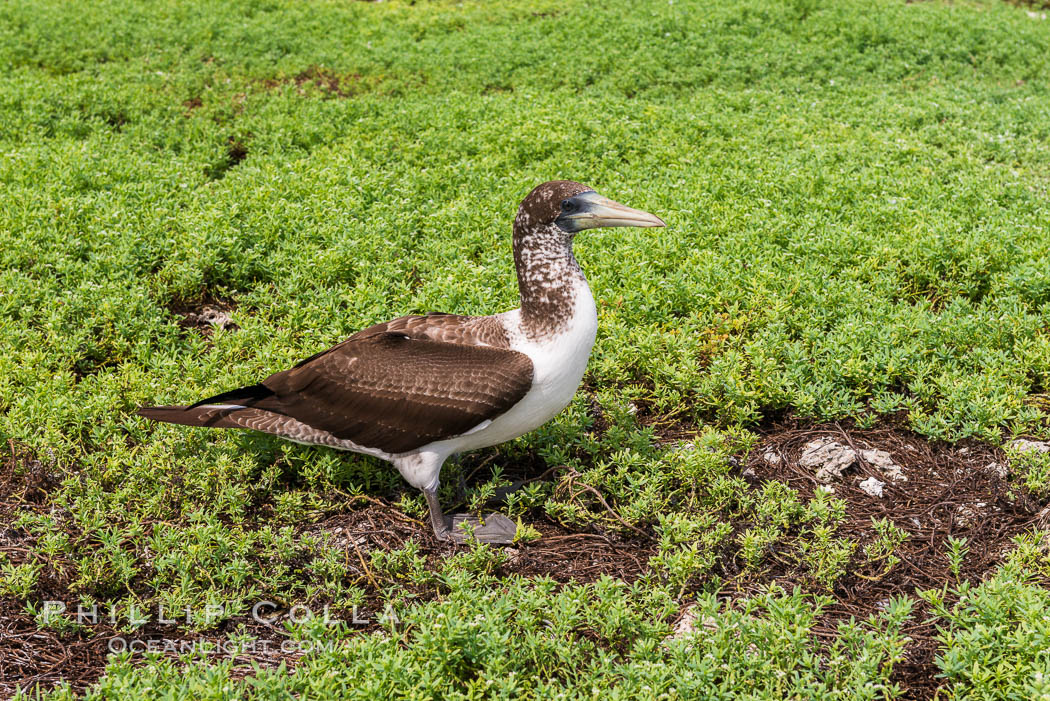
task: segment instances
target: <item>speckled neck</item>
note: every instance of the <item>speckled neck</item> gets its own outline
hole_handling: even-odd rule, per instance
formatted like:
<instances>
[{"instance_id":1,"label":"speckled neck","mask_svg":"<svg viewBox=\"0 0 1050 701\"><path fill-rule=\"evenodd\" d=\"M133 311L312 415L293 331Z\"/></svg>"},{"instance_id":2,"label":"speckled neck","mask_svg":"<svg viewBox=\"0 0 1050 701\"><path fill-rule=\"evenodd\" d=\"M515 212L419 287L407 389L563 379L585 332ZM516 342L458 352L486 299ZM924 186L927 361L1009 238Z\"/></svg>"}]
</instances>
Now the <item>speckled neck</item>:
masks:
<instances>
[{"instance_id":1,"label":"speckled neck","mask_svg":"<svg viewBox=\"0 0 1050 701\"><path fill-rule=\"evenodd\" d=\"M586 283L586 279L573 255L572 246L573 236L554 224L527 227L519 216L515 221L514 234L514 253L521 303L521 318L524 331L532 340L539 340L556 335L566 329L573 319L578 282Z\"/></svg>"}]
</instances>

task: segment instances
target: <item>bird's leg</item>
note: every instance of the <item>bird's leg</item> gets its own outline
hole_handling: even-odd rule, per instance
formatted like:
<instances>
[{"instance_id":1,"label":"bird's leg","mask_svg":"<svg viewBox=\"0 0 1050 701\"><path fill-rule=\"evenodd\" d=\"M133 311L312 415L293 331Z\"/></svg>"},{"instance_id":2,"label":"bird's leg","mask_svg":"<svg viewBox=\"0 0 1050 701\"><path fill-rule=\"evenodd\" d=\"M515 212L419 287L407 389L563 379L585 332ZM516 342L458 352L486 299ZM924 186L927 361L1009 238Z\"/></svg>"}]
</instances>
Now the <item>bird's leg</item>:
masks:
<instances>
[{"instance_id":1,"label":"bird's leg","mask_svg":"<svg viewBox=\"0 0 1050 701\"><path fill-rule=\"evenodd\" d=\"M437 496L437 486L423 490L429 506L431 524L437 539L461 543L469 542L472 538L484 543L499 544L511 544L516 534L516 524L504 515L496 513L489 514L481 519L471 514L458 514L450 518L444 515Z\"/></svg>"},{"instance_id":2,"label":"bird's leg","mask_svg":"<svg viewBox=\"0 0 1050 701\"><path fill-rule=\"evenodd\" d=\"M450 520L445 517L441 508L437 494L437 485L432 488L422 490L428 503L431 525L436 537L440 540L450 540Z\"/></svg>"}]
</instances>

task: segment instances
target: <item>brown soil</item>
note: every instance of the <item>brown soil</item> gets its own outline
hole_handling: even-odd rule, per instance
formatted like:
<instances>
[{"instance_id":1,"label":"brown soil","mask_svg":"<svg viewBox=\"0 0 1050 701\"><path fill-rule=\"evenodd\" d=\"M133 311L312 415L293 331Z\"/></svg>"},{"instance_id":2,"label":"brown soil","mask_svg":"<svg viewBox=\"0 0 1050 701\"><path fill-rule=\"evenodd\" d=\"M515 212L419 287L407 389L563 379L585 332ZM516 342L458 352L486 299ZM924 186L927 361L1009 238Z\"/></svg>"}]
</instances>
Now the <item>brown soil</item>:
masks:
<instances>
[{"instance_id":1,"label":"brown soil","mask_svg":"<svg viewBox=\"0 0 1050 701\"><path fill-rule=\"evenodd\" d=\"M169 311L178 318L178 326L186 332L194 332L209 339L216 329L235 331L240 327L232 321L231 314L236 309L236 304L232 300L220 298L207 294L195 302L177 302L169 306Z\"/></svg>"},{"instance_id":2,"label":"brown soil","mask_svg":"<svg viewBox=\"0 0 1050 701\"><path fill-rule=\"evenodd\" d=\"M655 544L640 538L627 539L613 535L574 532L541 517L528 523L542 534L540 539L503 548L508 559L497 574L501 576L518 575L528 577L546 576L560 583L592 583L604 575L615 576L631 583L646 571L648 560L655 552ZM348 549L348 572L358 576L361 585L378 593L378 587L366 565L367 554L373 550L388 551L403 548L410 539L417 542L430 570L439 570L441 561L457 551L457 546L437 540L428 524L410 517L395 507L382 501L369 498L367 506L334 515L303 530L312 533L329 533L335 537L335 543ZM419 598L433 598L438 593L419 590L414 592Z\"/></svg>"},{"instance_id":3,"label":"brown soil","mask_svg":"<svg viewBox=\"0 0 1050 701\"><path fill-rule=\"evenodd\" d=\"M219 648L209 659L234 659L233 675L238 678L252 674L253 664L273 669L282 663L293 669L301 654L280 649L285 638L281 626L267 627L244 615L225 621L218 630L195 634L174 626L161 626L154 621L132 634L122 632L105 622L106 610L101 610L102 623L89 625L83 632L62 633L40 628L11 596L0 597L0 650L4 663L0 672L0 698L12 697L18 688L50 689L63 680L81 692L103 675L109 652L128 646L149 644L170 658L177 657L179 645L209 644ZM385 580L369 566L369 551L399 549L411 539L418 543L431 571L439 568L441 560L456 552L456 547L436 540L427 524L412 519L392 505L371 498L365 506L341 513L304 528L302 533L328 533L346 549L346 574L366 590L366 600L355 614L368 623L354 626L360 633L375 630L383 608L379 588L394 585L409 592L416 601L439 597L439 590ZM534 524L544 536L538 541L505 549L508 559L496 575L548 576L558 582L593 582L606 573L631 582L643 573L654 548L647 542L637 543L594 534L572 533L551 522ZM224 650L225 633L242 627L257 640L252 650ZM75 597L57 587L50 587L52 598L74 606ZM349 622L351 612L332 610L332 616ZM263 615L285 617L287 610L266 610ZM309 607L316 613L323 604L316 602ZM136 651L135 661L143 660L142 651Z\"/></svg>"},{"instance_id":4,"label":"brown soil","mask_svg":"<svg viewBox=\"0 0 1050 701\"><path fill-rule=\"evenodd\" d=\"M12 527L18 514L27 511L40 513L46 511L50 493L60 484L64 475L54 459L36 456L21 445L12 440L8 440L5 453L0 464L0 561L16 566L31 562L35 543L23 530ZM38 591L42 597L65 593L74 573L74 563L58 558L37 558L42 567L38 575Z\"/></svg>"},{"instance_id":5,"label":"brown soil","mask_svg":"<svg viewBox=\"0 0 1050 701\"><path fill-rule=\"evenodd\" d=\"M1010 4L1011 4L1023 7L1029 7L1035 9L1050 9L1050 0L1005 0Z\"/></svg>"},{"instance_id":6,"label":"brown soil","mask_svg":"<svg viewBox=\"0 0 1050 701\"><path fill-rule=\"evenodd\" d=\"M197 96L183 102L182 104L185 109L184 116L188 118L192 116L193 111L203 107L203 101L201 97Z\"/></svg>"},{"instance_id":7,"label":"brown soil","mask_svg":"<svg viewBox=\"0 0 1050 701\"><path fill-rule=\"evenodd\" d=\"M48 631L38 629L32 618L25 614L12 596L0 596L0 698L13 697L17 685L26 686L42 683L48 689L63 678L74 684L80 676L93 675L88 683L98 676L105 663L105 653L97 650L105 645L104 641L72 639L61 640ZM43 512L50 492L62 481L53 460L42 459L12 440L8 440L0 466L0 561L16 566L31 562L34 544L24 531L11 527L18 514L25 511ZM68 588L70 568L48 559L39 574L39 588L42 599L64 594Z\"/></svg>"},{"instance_id":8,"label":"brown soil","mask_svg":"<svg viewBox=\"0 0 1050 701\"><path fill-rule=\"evenodd\" d=\"M252 663L271 668L283 663L293 669L300 653L282 651L283 629L259 624L246 614L223 622L217 629L198 634L176 626L160 625L154 620L132 634L122 632L106 621L106 609L100 608L101 621L78 632L60 632L40 627L13 596L0 596L0 698L12 697L18 688L50 689L63 680L81 692L103 675L108 654L124 645L152 645L168 657L177 657L182 644L224 645L226 632L243 628L258 641L253 650L217 650L209 659L234 659L233 676L252 674ZM346 575L366 591L366 600L357 613L369 623L354 626L360 633L376 629L383 606L380 596L382 587L398 586L420 601L440 596L440 590L385 580L369 566L371 550L398 550L414 539L432 571L440 568L442 560L455 553L457 547L437 540L426 522L414 519L384 499L360 497L343 511L301 528L300 533L329 534L335 546L345 548ZM594 581L606 573L631 582L643 573L655 547L646 540L573 532L542 518L531 523L543 536L540 540L504 549L508 558L496 575L547 576L560 583ZM0 465L0 551L15 565L36 561L43 564L34 600L56 600L74 607L78 597L69 590L76 573L73 563L33 556L35 543L24 531L10 527L18 512L45 509L49 492L62 481L55 470L12 441L7 455ZM514 478L536 478L536 466L525 460L512 471ZM332 616L349 621L351 612L333 609ZM266 616L287 616L287 610L265 611ZM310 609L317 612L326 602L311 602ZM140 647L132 659L140 662L144 657ZM479 475L485 464L478 463ZM152 619L156 612L145 612Z\"/></svg>"},{"instance_id":9,"label":"brown soil","mask_svg":"<svg viewBox=\"0 0 1050 701\"><path fill-rule=\"evenodd\" d=\"M805 427L789 420L766 428L762 440L751 453L741 472L757 487L767 480L778 480L794 488L803 500L810 499L818 483L812 470L798 465L804 444L824 436L859 450L876 449L888 452L903 469L908 481L892 482L862 460L833 484L834 496L846 500L847 511L839 532L861 544L845 574L835 583L833 601L816 632L832 640L838 622L852 617L864 621L891 597L908 596L915 601L913 621L904 632L913 639L905 650L905 660L895 666L893 678L904 690L904 699L928 699L934 696L939 685L934 659L937 646L925 603L915 596L915 591L957 585L947 557L947 538L967 538L969 552L960 569L960 581L979 582L990 574L1012 548L1012 538L1032 525L1044 504L989 466L1007 464L1001 450L972 440L953 444L930 442L905 428L892 426L862 429L833 424ZM890 570L865 564L861 548L875 538L872 519L887 518L910 535L907 541L894 552L902 561ZM741 580L727 595L739 596L774 581L815 591L814 584L786 558L768 572ZM871 496L857 487L859 482L870 475L885 481L883 498ZM779 456L780 462L766 460L767 453ZM730 566L727 576L741 575Z\"/></svg>"},{"instance_id":10,"label":"brown soil","mask_svg":"<svg viewBox=\"0 0 1050 701\"><path fill-rule=\"evenodd\" d=\"M54 461L39 458L13 440L8 439L3 459L0 463L0 524L5 524L15 512L25 508L40 508L47 499L50 492L57 486L61 479L54 467Z\"/></svg>"},{"instance_id":11,"label":"brown soil","mask_svg":"<svg viewBox=\"0 0 1050 701\"><path fill-rule=\"evenodd\" d=\"M104 669L107 639L93 632L88 636L60 636L51 631L38 628L34 620L23 612L11 597L0 597L0 646L3 662L0 666L0 697L9 698L14 696L20 686L24 689L32 687L47 689L62 681L70 683L74 688L83 689L98 679Z\"/></svg>"},{"instance_id":12,"label":"brown soil","mask_svg":"<svg viewBox=\"0 0 1050 701\"><path fill-rule=\"evenodd\" d=\"M307 87L312 87L326 94L342 98L350 97L361 91L356 87L363 77L358 73L341 73L322 66L312 66L293 76L282 78L272 78L260 82L264 88L272 89L287 85L294 84L300 94L305 94Z\"/></svg>"},{"instance_id":13,"label":"brown soil","mask_svg":"<svg viewBox=\"0 0 1050 701\"><path fill-rule=\"evenodd\" d=\"M87 622L81 631L61 632L38 626L11 597L0 597L0 647L3 663L0 667L0 698L12 698L19 689L48 690L65 681L77 692L83 692L103 675L109 653L132 650L135 660L142 660L147 651L157 652L172 659L192 650L207 650L208 660L234 660L230 675L234 678L242 678L253 673L256 667L274 669L283 663L289 669L294 668L302 654L293 648L282 649L282 644L288 639L281 625L267 626L246 617L226 622L217 630L199 634L188 633L173 625L151 622L132 633L120 631L107 621L107 611L100 606L97 623ZM255 639L250 648L239 647L224 634L240 627ZM266 617L282 613L266 610ZM148 612L148 616L155 617L155 612Z\"/></svg>"},{"instance_id":14,"label":"brown soil","mask_svg":"<svg viewBox=\"0 0 1050 701\"><path fill-rule=\"evenodd\" d=\"M838 622L851 617L864 621L891 596L907 596L916 601L905 660L894 667L894 678L909 699L929 699L937 692L935 628L915 590L957 584L949 571L945 543L949 536L968 538L969 552L959 577L975 583L988 575L1010 549L1013 536L1028 528L1044 505L987 466L1006 462L1000 450L974 441L955 444L932 443L898 426L862 429L832 424L807 427L789 419L760 429L762 439L739 469L757 490L765 480L778 480L794 488L805 501L817 485L811 471L797 464L804 444L824 436L859 449L886 450L905 471L907 482L886 482L883 498L870 497L856 486L862 477L879 474L867 464L858 464L835 484L835 495L848 503L840 533L864 544L874 537L870 519L887 517L911 536L896 552L902 561L886 573L865 563L859 553L831 593L834 600L815 630L818 636L833 641ZM224 642L226 633L242 625L270 647L234 654L236 676L251 674L251 664L294 666L298 655L281 652L282 628L267 628L245 616L226 622L216 630L200 634L152 623L129 637L104 624L90 626L84 633L61 633L39 628L12 597L0 597L0 697L13 694L17 686L47 689L64 680L80 691L102 676L112 639ZM386 500L365 496L321 521L301 526L301 533L328 534L346 550L347 576L367 592L362 609L373 623L356 627L363 632L375 629L382 589L397 585L419 601L442 595L436 588L386 580L370 566L369 552L397 550L413 539L433 572L456 547L435 540L427 523L411 517ZM543 538L508 548L499 576L550 577L559 583L592 582L604 574L632 582L645 572L656 545L645 537L571 531L535 512L529 520ZM35 545L10 524L18 510L47 508L48 494L60 481L55 469L12 443L0 467L0 549L14 565L29 561ZM787 557L771 557L776 564L764 573L748 573L727 551L720 574L733 584L722 592L729 597L745 596L773 582L819 592L819 587ZM74 576L73 564L47 561L41 573L40 597L76 603L68 588ZM540 462L524 459L509 466L504 475L511 479L556 479ZM463 463L469 484L486 474L487 460L470 457ZM667 440L690 436L694 431L669 423L656 433ZM187 318L204 310L203 305L172 310ZM762 456L776 453L782 460L774 465Z\"/></svg>"}]
</instances>

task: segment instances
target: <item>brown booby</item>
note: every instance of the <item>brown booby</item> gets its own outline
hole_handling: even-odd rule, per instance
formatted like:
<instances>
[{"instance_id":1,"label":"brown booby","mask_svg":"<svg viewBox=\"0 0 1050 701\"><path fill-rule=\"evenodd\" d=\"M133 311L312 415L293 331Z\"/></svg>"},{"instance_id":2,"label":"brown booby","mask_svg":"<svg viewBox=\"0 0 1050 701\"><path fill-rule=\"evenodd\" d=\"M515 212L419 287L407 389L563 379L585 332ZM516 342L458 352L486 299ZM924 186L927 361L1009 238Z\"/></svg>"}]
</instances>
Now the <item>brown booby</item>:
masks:
<instances>
[{"instance_id":1,"label":"brown booby","mask_svg":"<svg viewBox=\"0 0 1050 701\"><path fill-rule=\"evenodd\" d=\"M433 530L439 539L464 542L469 536L463 524L482 542L510 543L515 535L516 525L504 515L491 514L481 520L465 514L450 518L443 515L437 496L441 466L450 455L509 441L541 426L569 404L584 374L597 331L596 306L584 275L571 249L576 232L596 227L663 227L662 219L605 198L587 186L571 181L551 181L535 187L521 203L513 224L513 249L521 307L501 314L477 317L438 313L405 316L361 330L348 339L254 385L218 394L188 406L143 407L138 414L153 420L192 426L253 429L300 443L320 445L375 456L394 464L406 481L426 494Z\"/></svg>"}]
</instances>

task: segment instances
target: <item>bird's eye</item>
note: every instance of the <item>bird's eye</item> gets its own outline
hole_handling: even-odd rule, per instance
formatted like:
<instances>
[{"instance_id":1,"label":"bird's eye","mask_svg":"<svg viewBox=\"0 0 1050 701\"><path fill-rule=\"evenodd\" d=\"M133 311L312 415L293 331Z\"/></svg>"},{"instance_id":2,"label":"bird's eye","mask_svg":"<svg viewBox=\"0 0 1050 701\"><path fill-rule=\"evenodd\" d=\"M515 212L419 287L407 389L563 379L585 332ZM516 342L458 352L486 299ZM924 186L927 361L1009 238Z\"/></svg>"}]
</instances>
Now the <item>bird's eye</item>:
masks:
<instances>
[{"instance_id":1,"label":"bird's eye","mask_svg":"<svg viewBox=\"0 0 1050 701\"><path fill-rule=\"evenodd\" d=\"M562 211L569 213L575 212L577 206L576 203L569 199L564 199L561 204Z\"/></svg>"}]
</instances>

